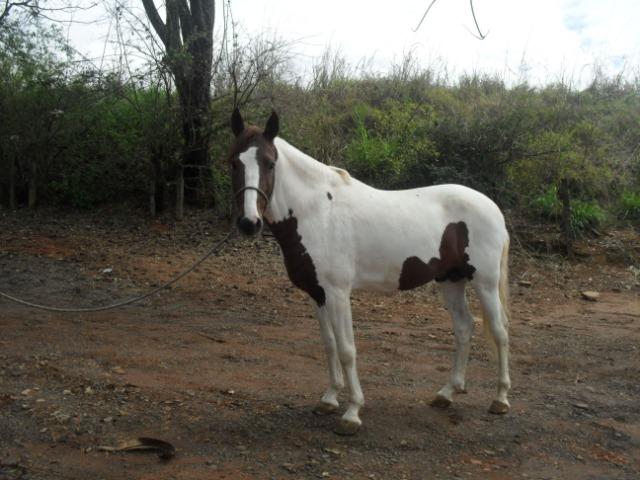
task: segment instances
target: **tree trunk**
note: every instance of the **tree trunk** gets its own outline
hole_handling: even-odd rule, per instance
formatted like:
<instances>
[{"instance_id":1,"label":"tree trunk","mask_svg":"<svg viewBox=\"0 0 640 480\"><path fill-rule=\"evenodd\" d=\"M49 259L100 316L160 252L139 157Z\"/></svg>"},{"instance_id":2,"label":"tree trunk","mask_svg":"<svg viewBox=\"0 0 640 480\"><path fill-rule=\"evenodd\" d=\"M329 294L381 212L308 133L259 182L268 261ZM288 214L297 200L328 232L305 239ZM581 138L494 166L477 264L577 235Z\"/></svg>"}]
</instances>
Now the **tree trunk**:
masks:
<instances>
[{"instance_id":1,"label":"tree trunk","mask_svg":"<svg viewBox=\"0 0 640 480\"><path fill-rule=\"evenodd\" d=\"M34 208L37 203L37 185L38 181L37 168L37 161L32 159L30 163L30 175L28 187L28 208Z\"/></svg>"},{"instance_id":2,"label":"tree trunk","mask_svg":"<svg viewBox=\"0 0 640 480\"><path fill-rule=\"evenodd\" d=\"M14 210L17 208L16 187L16 170L15 159L12 158L9 163L9 184L8 189L9 201L9 205L10 209Z\"/></svg>"},{"instance_id":3,"label":"tree trunk","mask_svg":"<svg viewBox=\"0 0 640 480\"><path fill-rule=\"evenodd\" d=\"M153 153L151 160L151 170L150 175L152 179L151 181L153 184L151 187L152 194L154 195L154 201L156 214L162 212L166 207L166 189L165 174L162 163L162 151Z\"/></svg>"},{"instance_id":4,"label":"tree trunk","mask_svg":"<svg viewBox=\"0 0 640 480\"><path fill-rule=\"evenodd\" d=\"M201 186L207 182L207 178L202 178L203 174L207 169L198 167L208 167L211 163L211 157L209 153L211 117L208 106L210 99L208 85L199 87L204 90L197 93L189 91L188 97L182 100L183 121L182 126L182 134L184 141L184 150L182 156L182 164L184 168L185 197L188 202L194 204L202 204L205 200Z\"/></svg>"},{"instance_id":5,"label":"tree trunk","mask_svg":"<svg viewBox=\"0 0 640 480\"><path fill-rule=\"evenodd\" d=\"M184 201L185 197L184 194L185 190L184 175L184 169L179 166L178 170L176 182L176 220L181 221L184 217Z\"/></svg>"},{"instance_id":6,"label":"tree trunk","mask_svg":"<svg viewBox=\"0 0 640 480\"><path fill-rule=\"evenodd\" d=\"M186 167L183 178L186 183L187 200L193 203L202 203L203 198L201 188L204 179L200 175L208 169L198 168L210 166L209 146L211 118L210 95L211 73L213 58L213 30L215 19L215 0L167 0L165 6L166 17L164 22L158 12L153 0L142 0L145 11L154 29L165 47L165 60L172 72L179 97L183 123L182 128L183 144L182 165Z\"/></svg>"},{"instance_id":7,"label":"tree trunk","mask_svg":"<svg viewBox=\"0 0 640 480\"><path fill-rule=\"evenodd\" d=\"M151 218L155 218L157 214L156 197L156 182L152 179L149 183L149 211Z\"/></svg>"},{"instance_id":8,"label":"tree trunk","mask_svg":"<svg viewBox=\"0 0 640 480\"><path fill-rule=\"evenodd\" d=\"M204 175L207 169L202 167L208 167L211 163L209 149L210 144L211 118L210 100L211 63L208 59L212 54L212 46L202 42L197 42L189 47L193 63L187 74L182 75L180 81L176 83L180 91L180 101L183 121L182 130L184 145L182 164L185 168L184 174L186 199L189 203L202 205L205 201L205 191L202 187L207 184L209 179Z\"/></svg>"}]
</instances>

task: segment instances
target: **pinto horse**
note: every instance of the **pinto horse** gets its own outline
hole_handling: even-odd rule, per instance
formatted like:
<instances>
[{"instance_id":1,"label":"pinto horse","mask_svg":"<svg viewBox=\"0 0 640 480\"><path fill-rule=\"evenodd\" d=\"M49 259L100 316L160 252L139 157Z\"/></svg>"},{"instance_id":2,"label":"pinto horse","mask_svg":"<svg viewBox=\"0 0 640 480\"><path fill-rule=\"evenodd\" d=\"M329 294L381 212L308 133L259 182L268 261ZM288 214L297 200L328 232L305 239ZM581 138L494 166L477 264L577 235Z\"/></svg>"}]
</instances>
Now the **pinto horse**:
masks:
<instances>
[{"instance_id":1,"label":"pinto horse","mask_svg":"<svg viewBox=\"0 0 640 480\"><path fill-rule=\"evenodd\" d=\"M384 191L373 188L353 178L344 170L325 165L278 138L279 120L274 111L263 129L246 125L237 108L230 119L235 138L228 157L238 213L237 226L246 235L258 234L266 222L280 246L288 275L293 284L307 293L313 301L328 360L329 386L314 409L316 414L329 414L338 411L338 395L346 383L349 395L348 405L335 433L354 434L362 424L359 415L364 399L357 373L350 298L353 289L362 289L389 292L412 289L434 280L439 284L447 308L452 318L456 343L456 352L449 380L438 392L430 405L445 408L451 403L453 394L465 392L465 376L474 321L465 297L465 284L470 283L481 302L485 326L496 345L498 368L497 395L488 410L493 413L506 413L510 406L507 397L510 386L508 367L508 313L506 301L509 238L502 213L493 201L477 191L458 185L442 185L399 191Z\"/></svg>"}]
</instances>

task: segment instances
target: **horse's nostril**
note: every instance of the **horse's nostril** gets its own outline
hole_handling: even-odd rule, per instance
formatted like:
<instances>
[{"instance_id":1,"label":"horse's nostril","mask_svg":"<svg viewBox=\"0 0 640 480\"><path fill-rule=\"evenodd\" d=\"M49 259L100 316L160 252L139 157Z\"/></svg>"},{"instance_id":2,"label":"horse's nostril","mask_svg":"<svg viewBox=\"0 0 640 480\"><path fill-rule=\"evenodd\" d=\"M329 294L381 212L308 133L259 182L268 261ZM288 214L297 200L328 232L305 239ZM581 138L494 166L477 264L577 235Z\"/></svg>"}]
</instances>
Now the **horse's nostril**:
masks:
<instances>
[{"instance_id":1,"label":"horse's nostril","mask_svg":"<svg viewBox=\"0 0 640 480\"><path fill-rule=\"evenodd\" d=\"M251 221L246 217L241 217L238 221L238 227L240 231L246 235L253 235L260 231L262 224L261 220L257 218L256 222Z\"/></svg>"}]
</instances>

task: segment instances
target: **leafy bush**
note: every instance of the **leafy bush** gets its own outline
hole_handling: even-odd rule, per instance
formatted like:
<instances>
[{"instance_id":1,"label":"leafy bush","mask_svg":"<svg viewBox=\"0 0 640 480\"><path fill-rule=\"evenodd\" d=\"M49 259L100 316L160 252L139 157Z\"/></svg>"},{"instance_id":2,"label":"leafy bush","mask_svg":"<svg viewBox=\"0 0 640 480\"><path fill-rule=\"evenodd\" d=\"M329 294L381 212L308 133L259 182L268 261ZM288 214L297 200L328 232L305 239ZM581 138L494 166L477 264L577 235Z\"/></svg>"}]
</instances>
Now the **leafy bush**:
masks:
<instances>
[{"instance_id":1,"label":"leafy bush","mask_svg":"<svg viewBox=\"0 0 640 480\"><path fill-rule=\"evenodd\" d=\"M554 185L547 189L544 193L534 198L532 202L532 208L539 215L545 218L555 220L560 218L562 207L561 203L558 197L558 187Z\"/></svg>"},{"instance_id":2,"label":"leafy bush","mask_svg":"<svg viewBox=\"0 0 640 480\"><path fill-rule=\"evenodd\" d=\"M400 174L401 166L397 158L394 157L394 153L390 143L386 139L374 136L373 138L364 125L363 118L356 114L355 116L356 126L355 138L346 146L345 153L345 163L348 169L356 176L366 181L374 184L380 186L391 183L395 183L394 179Z\"/></svg>"},{"instance_id":3,"label":"leafy bush","mask_svg":"<svg viewBox=\"0 0 640 480\"><path fill-rule=\"evenodd\" d=\"M282 137L321 162L347 168L355 177L381 188L408 188L441 183L461 183L484 192L505 208L559 221L562 209L554 186L541 193L541 186L558 184L565 178L575 185L572 222L579 231L604 221L603 208L614 209L620 219L640 219L640 83L596 77L590 87L580 92L560 83L535 89L525 82L511 87L497 76L465 75L456 81L420 67L409 57L387 76L351 68L339 55L328 52L314 70L313 80L307 84L275 73L253 91L253 101L234 96L233 85L221 70L214 77L216 100L212 103L213 123L210 127L212 159L223 158L229 145L228 119L235 99L243 103L243 113L250 122L261 126L272 108L279 111ZM128 200L147 201L149 184L168 189L176 173L182 145L181 135L182 121L176 110L177 99L158 71L123 82L121 74L108 74L69 60L63 36L53 31L29 32L14 25L0 30L0 202L7 202L9 189L14 187L22 203L34 182L41 202L89 208L100 203ZM227 165L215 164L201 187L226 215L229 209Z\"/></svg>"},{"instance_id":4,"label":"leafy bush","mask_svg":"<svg viewBox=\"0 0 640 480\"><path fill-rule=\"evenodd\" d=\"M595 201L571 200L570 225L571 230L575 236L581 235L590 229L599 227L607 218L606 212ZM542 194L537 196L531 203L532 210L538 215L548 220L557 221L561 219L562 211L562 204L558 196L558 186L552 185Z\"/></svg>"},{"instance_id":5,"label":"leafy bush","mask_svg":"<svg viewBox=\"0 0 640 480\"><path fill-rule=\"evenodd\" d=\"M621 196L620 202L618 208L618 214L621 219L626 220L640 220L640 192L624 191Z\"/></svg>"},{"instance_id":6,"label":"leafy bush","mask_svg":"<svg viewBox=\"0 0 640 480\"><path fill-rule=\"evenodd\" d=\"M585 201L577 200L572 202L571 207L571 228L574 234L578 235L587 231L591 228L597 228L606 220L606 212L594 201Z\"/></svg>"},{"instance_id":7,"label":"leafy bush","mask_svg":"<svg viewBox=\"0 0 640 480\"><path fill-rule=\"evenodd\" d=\"M355 126L354 136L345 149L345 165L355 176L382 188L401 188L426 185L433 182L438 176L438 155L430 136L434 115L428 107L409 102L400 102L390 99L378 108L367 107L362 105L355 108L353 118Z\"/></svg>"}]
</instances>

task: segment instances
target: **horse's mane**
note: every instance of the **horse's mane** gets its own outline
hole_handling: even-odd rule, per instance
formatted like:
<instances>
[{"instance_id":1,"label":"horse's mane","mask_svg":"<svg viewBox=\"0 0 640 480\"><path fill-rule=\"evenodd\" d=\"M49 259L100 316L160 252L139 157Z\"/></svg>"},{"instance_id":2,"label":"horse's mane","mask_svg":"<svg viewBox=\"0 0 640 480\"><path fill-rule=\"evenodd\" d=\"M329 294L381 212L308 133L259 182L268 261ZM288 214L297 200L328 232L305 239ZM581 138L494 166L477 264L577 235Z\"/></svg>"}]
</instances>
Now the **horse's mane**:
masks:
<instances>
[{"instance_id":1,"label":"horse's mane","mask_svg":"<svg viewBox=\"0 0 640 480\"><path fill-rule=\"evenodd\" d=\"M278 136L275 140L278 150L282 150L285 155L308 174L312 174L315 172L319 175L329 176L332 183L336 180L348 185L351 185L351 176L345 169L327 165L317 160L305 153L301 151Z\"/></svg>"}]
</instances>

